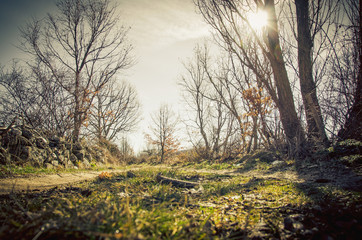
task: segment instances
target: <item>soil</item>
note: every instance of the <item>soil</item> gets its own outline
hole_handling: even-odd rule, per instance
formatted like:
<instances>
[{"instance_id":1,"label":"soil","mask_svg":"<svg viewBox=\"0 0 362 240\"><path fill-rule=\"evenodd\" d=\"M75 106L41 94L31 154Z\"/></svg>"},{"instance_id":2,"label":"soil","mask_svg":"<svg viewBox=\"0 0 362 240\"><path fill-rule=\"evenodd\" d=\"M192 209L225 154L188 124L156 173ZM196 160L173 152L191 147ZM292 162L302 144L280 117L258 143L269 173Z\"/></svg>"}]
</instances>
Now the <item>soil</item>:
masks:
<instances>
[{"instance_id":1,"label":"soil","mask_svg":"<svg viewBox=\"0 0 362 240\"><path fill-rule=\"evenodd\" d=\"M38 191L41 191L53 188L59 186L65 186L75 184L80 182L92 180L96 178L102 171L85 171L87 172L67 173L63 173L43 175L31 175L19 177L13 177L4 179L0 179L0 195L8 194L12 192ZM124 172L130 170L137 170L139 168L125 169L109 169L105 172L111 173L115 173Z\"/></svg>"}]
</instances>

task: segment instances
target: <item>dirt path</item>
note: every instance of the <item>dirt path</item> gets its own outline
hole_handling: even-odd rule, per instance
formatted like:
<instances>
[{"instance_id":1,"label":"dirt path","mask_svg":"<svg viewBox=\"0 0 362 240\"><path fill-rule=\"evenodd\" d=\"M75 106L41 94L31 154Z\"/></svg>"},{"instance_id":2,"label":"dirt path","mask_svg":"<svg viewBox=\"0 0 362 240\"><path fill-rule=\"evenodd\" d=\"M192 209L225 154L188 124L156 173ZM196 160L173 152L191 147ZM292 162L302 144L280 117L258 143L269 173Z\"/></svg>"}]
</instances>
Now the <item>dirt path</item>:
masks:
<instances>
[{"instance_id":1,"label":"dirt path","mask_svg":"<svg viewBox=\"0 0 362 240\"><path fill-rule=\"evenodd\" d=\"M40 191L52 188L56 186L64 186L73 184L84 181L91 180L95 179L102 171L85 171L87 172L67 173L63 173L44 175L39 175L19 177L0 179L0 195L7 194L12 192L31 191L38 190ZM164 169L168 168L170 169L186 171L192 173L201 173L205 172L219 174L236 175L240 175L248 177L268 178L271 177L276 178L287 179L293 181L298 181L298 178L295 173L287 171L288 172L280 172L272 174L268 174L257 172L253 172L241 173L236 171L232 169L220 170L203 169L181 168L173 168L169 166L163 165L157 166L143 166L130 168L118 169L102 170L111 173L121 173L127 171L134 170L138 170L143 168L147 169L151 168Z\"/></svg>"},{"instance_id":2,"label":"dirt path","mask_svg":"<svg viewBox=\"0 0 362 240\"><path fill-rule=\"evenodd\" d=\"M67 173L61 173L55 174L30 176L0 179L0 195L7 194L14 192L18 192L30 190L44 190L52 188L56 186L62 186L69 185L84 181L91 180L95 179L102 171L85 171L87 172ZM136 167L135 168L115 169L106 170L106 172L113 173L119 173L131 170L137 170L140 168Z\"/></svg>"},{"instance_id":3,"label":"dirt path","mask_svg":"<svg viewBox=\"0 0 362 240\"><path fill-rule=\"evenodd\" d=\"M148 169L153 168L163 170L167 168L169 169L185 171L195 174L205 172L219 174L235 175L240 176L260 178L270 178L285 179L297 183L304 183L302 182L314 183L320 181L333 185L337 185L346 188L350 188L361 191L362 185L362 177L344 173L342 174L329 171L326 173L322 170L327 168L324 166L313 169L309 166L301 172L298 172L289 168L287 169L279 169L275 171L265 171L253 170L244 172L239 169L211 170L212 169L196 169L181 167L172 167L165 165L159 165L157 166L136 166L131 168L127 167L120 169L116 169L102 170L111 173L120 173L133 170ZM95 179L102 171L87 171L85 172L52 174L48 175L19 177L12 178L0 179L0 195L7 194L14 192L18 192L30 190L44 190L52 188L56 186L64 186L73 184L84 181Z\"/></svg>"}]
</instances>

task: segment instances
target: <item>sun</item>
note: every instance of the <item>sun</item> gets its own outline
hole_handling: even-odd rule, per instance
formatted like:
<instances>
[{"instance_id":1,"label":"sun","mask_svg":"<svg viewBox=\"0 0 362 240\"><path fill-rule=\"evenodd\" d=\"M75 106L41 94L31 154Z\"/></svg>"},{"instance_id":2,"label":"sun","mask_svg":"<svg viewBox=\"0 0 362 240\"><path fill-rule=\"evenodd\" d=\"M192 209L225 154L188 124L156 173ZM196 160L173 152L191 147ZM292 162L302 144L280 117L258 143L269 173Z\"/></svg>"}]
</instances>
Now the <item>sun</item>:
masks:
<instances>
[{"instance_id":1,"label":"sun","mask_svg":"<svg viewBox=\"0 0 362 240\"><path fill-rule=\"evenodd\" d=\"M248 20L251 26L254 30L258 31L262 30L262 28L266 26L268 21L268 16L266 12L261 10L260 10L255 13L254 12L249 14L248 16Z\"/></svg>"}]
</instances>

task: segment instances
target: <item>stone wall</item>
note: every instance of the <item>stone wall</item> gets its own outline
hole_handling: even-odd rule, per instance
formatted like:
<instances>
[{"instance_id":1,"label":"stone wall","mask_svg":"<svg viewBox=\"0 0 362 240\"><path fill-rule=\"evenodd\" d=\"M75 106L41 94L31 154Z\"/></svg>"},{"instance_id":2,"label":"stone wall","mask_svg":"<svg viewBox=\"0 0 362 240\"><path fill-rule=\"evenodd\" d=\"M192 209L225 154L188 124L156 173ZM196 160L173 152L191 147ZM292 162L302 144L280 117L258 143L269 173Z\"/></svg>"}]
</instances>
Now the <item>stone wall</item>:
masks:
<instances>
[{"instance_id":1,"label":"stone wall","mask_svg":"<svg viewBox=\"0 0 362 240\"><path fill-rule=\"evenodd\" d=\"M107 154L106 150L98 146L91 146L80 143L73 144L73 143L57 136L53 136L47 137L31 127L24 125L17 125L9 127L0 127L0 164L15 164L19 165L28 164L39 167L54 168L88 168L94 165L101 165L107 163Z\"/></svg>"}]
</instances>

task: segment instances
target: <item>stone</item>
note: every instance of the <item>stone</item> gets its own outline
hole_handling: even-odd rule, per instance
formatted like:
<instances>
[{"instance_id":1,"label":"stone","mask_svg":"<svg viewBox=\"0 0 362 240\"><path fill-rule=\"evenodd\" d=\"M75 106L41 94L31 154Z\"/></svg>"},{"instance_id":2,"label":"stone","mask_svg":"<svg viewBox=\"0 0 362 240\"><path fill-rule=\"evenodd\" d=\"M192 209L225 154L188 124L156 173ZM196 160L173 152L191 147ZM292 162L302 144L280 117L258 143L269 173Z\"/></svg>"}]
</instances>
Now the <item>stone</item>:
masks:
<instances>
[{"instance_id":1,"label":"stone","mask_svg":"<svg viewBox=\"0 0 362 240\"><path fill-rule=\"evenodd\" d=\"M74 164L69 160L68 160L65 165L67 168L73 168L74 166Z\"/></svg>"},{"instance_id":2,"label":"stone","mask_svg":"<svg viewBox=\"0 0 362 240\"><path fill-rule=\"evenodd\" d=\"M29 159L31 157L32 153L32 147L28 146L24 146L22 149L22 155L25 159Z\"/></svg>"},{"instance_id":3,"label":"stone","mask_svg":"<svg viewBox=\"0 0 362 240\"><path fill-rule=\"evenodd\" d=\"M66 149L71 150L72 148L72 144L68 142L64 144Z\"/></svg>"},{"instance_id":4,"label":"stone","mask_svg":"<svg viewBox=\"0 0 362 240\"><path fill-rule=\"evenodd\" d=\"M55 160L51 161L51 164L56 167L57 166L59 165L59 162Z\"/></svg>"},{"instance_id":5,"label":"stone","mask_svg":"<svg viewBox=\"0 0 362 240\"><path fill-rule=\"evenodd\" d=\"M72 153L73 154L71 154L69 159L74 163L78 160L76 156Z\"/></svg>"},{"instance_id":6,"label":"stone","mask_svg":"<svg viewBox=\"0 0 362 240\"><path fill-rule=\"evenodd\" d=\"M92 155L88 152L85 153L85 158L89 160L90 161L92 161Z\"/></svg>"},{"instance_id":7,"label":"stone","mask_svg":"<svg viewBox=\"0 0 362 240\"><path fill-rule=\"evenodd\" d=\"M293 221L294 223L293 219L289 218L291 217L288 217L284 218L284 229L291 231L293 230Z\"/></svg>"},{"instance_id":8,"label":"stone","mask_svg":"<svg viewBox=\"0 0 362 240\"><path fill-rule=\"evenodd\" d=\"M22 130L22 136L23 136L28 139L31 139L33 136L34 135L29 129L25 128Z\"/></svg>"},{"instance_id":9,"label":"stone","mask_svg":"<svg viewBox=\"0 0 362 240\"><path fill-rule=\"evenodd\" d=\"M251 232L249 236L249 239L255 240L270 239L270 235L271 231L268 225L263 221L262 221L258 223L257 223Z\"/></svg>"},{"instance_id":10,"label":"stone","mask_svg":"<svg viewBox=\"0 0 362 240\"><path fill-rule=\"evenodd\" d=\"M76 142L73 146L73 150L76 151L81 151L83 148L80 142Z\"/></svg>"},{"instance_id":11,"label":"stone","mask_svg":"<svg viewBox=\"0 0 362 240\"><path fill-rule=\"evenodd\" d=\"M295 232L304 230L304 225L300 222L303 218L303 216L299 214L294 214L296 215L287 216L289 217L284 218L284 229Z\"/></svg>"},{"instance_id":12,"label":"stone","mask_svg":"<svg viewBox=\"0 0 362 240\"><path fill-rule=\"evenodd\" d=\"M22 131L20 129L16 128L12 128L10 131L10 134L14 136L21 136L22 135Z\"/></svg>"},{"instance_id":13,"label":"stone","mask_svg":"<svg viewBox=\"0 0 362 240\"><path fill-rule=\"evenodd\" d=\"M85 168L90 168L91 166L91 165L87 159L84 159L82 163Z\"/></svg>"},{"instance_id":14,"label":"stone","mask_svg":"<svg viewBox=\"0 0 362 240\"><path fill-rule=\"evenodd\" d=\"M137 176L131 171L127 171L126 177L127 176L129 178L133 178Z\"/></svg>"},{"instance_id":15,"label":"stone","mask_svg":"<svg viewBox=\"0 0 362 240\"><path fill-rule=\"evenodd\" d=\"M273 166L279 166L283 164L285 162L278 160L274 161L272 163Z\"/></svg>"},{"instance_id":16,"label":"stone","mask_svg":"<svg viewBox=\"0 0 362 240\"><path fill-rule=\"evenodd\" d=\"M48 140L44 139L46 138L41 137L37 137L35 141L37 147L41 149L45 149L49 144Z\"/></svg>"},{"instance_id":17,"label":"stone","mask_svg":"<svg viewBox=\"0 0 362 240\"><path fill-rule=\"evenodd\" d=\"M58 146L60 142L60 138L57 136L51 136L53 137L49 138L49 146L52 147L53 147L53 148Z\"/></svg>"},{"instance_id":18,"label":"stone","mask_svg":"<svg viewBox=\"0 0 362 240\"><path fill-rule=\"evenodd\" d=\"M58 155L58 161L61 163L65 163L65 159L64 155Z\"/></svg>"},{"instance_id":19,"label":"stone","mask_svg":"<svg viewBox=\"0 0 362 240\"><path fill-rule=\"evenodd\" d=\"M303 230L304 230L304 226L301 222L297 222L297 221L293 223L293 227L294 231L299 231L299 232Z\"/></svg>"},{"instance_id":20,"label":"stone","mask_svg":"<svg viewBox=\"0 0 362 240\"><path fill-rule=\"evenodd\" d=\"M56 159L57 159L57 156L53 151L50 155L51 158Z\"/></svg>"},{"instance_id":21,"label":"stone","mask_svg":"<svg viewBox=\"0 0 362 240\"><path fill-rule=\"evenodd\" d=\"M73 151L74 155L76 156L79 161L83 161L84 157L85 159L85 154L83 150L79 151Z\"/></svg>"},{"instance_id":22,"label":"stone","mask_svg":"<svg viewBox=\"0 0 362 240\"><path fill-rule=\"evenodd\" d=\"M85 155L83 151L78 151L73 154L77 157L78 160L83 161L84 157L84 155Z\"/></svg>"},{"instance_id":23,"label":"stone","mask_svg":"<svg viewBox=\"0 0 362 240\"><path fill-rule=\"evenodd\" d=\"M49 163L45 163L45 167L48 169L54 169L54 166L53 165Z\"/></svg>"}]
</instances>

